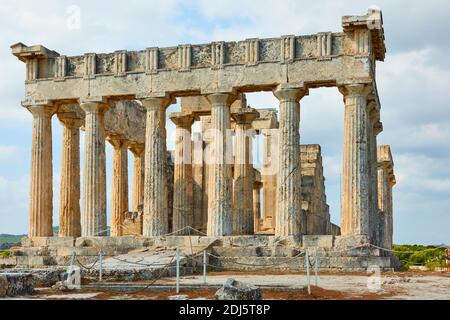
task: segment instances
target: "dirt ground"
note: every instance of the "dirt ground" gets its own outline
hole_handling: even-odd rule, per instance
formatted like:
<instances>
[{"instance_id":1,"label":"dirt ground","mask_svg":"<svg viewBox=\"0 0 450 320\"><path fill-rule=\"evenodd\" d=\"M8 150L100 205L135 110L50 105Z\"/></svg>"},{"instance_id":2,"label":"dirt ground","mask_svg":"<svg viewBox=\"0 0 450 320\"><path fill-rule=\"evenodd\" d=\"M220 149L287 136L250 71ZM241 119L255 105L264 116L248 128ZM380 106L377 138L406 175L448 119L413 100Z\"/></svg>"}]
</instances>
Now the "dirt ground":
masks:
<instances>
[{"instance_id":1,"label":"dirt ground","mask_svg":"<svg viewBox=\"0 0 450 320\"><path fill-rule=\"evenodd\" d=\"M221 285L230 277L248 284L263 286L262 293L264 299L315 300L343 300L350 299L367 300L390 299L431 299L450 300L450 273L426 272L394 272L384 273L378 278L368 273L329 273L321 272L318 276L318 286L314 286L315 281L313 273L311 279L311 295L305 289L307 279L305 273L269 273L260 271L251 273L241 272L216 272L207 274L207 285ZM119 299L127 300L136 299L152 300L167 299L171 296L176 295L175 288L175 279L171 278L160 279L156 284L173 286L173 289L162 292L151 292L140 289L134 289L127 293L108 291L96 289L87 290L83 289L69 292L56 291L48 288L38 288L32 296L20 297L16 299L49 299L53 300L82 299L92 300ZM182 288L179 294L186 295L188 299L214 299L215 288L187 289ZM187 276L181 278L181 285L202 285L204 276L199 276ZM145 284L145 282L135 284Z\"/></svg>"}]
</instances>

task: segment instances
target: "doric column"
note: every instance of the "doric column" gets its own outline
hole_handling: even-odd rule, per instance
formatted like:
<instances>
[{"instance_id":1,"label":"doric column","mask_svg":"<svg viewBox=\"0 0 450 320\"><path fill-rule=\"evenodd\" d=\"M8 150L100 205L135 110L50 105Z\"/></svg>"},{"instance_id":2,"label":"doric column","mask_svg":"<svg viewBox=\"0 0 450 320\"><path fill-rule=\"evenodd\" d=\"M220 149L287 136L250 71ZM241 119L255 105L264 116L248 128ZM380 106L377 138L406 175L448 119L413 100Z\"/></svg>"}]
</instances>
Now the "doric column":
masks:
<instances>
[{"instance_id":1,"label":"doric column","mask_svg":"<svg viewBox=\"0 0 450 320\"><path fill-rule=\"evenodd\" d=\"M31 170L30 193L29 224L28 237L44 237L53 235L52 216L52 202L53 198L52 191L52 139L51 118L56 110L50 102L39 104L27 105L28 110L32 113L33 117L32 142Z\"/></svg>"},{"instance_id":2,"label":"doric column","mask_svg":"<svg viewBox=\"0 0 450 320\"><path fill-rule=\"evenodd\" d=\"M143 235L148 237L153 236L160 236L168 233L168 208L167 169L166 125L165 127L166 113L166 107L171 103L171 99L161 98L143 98L141 101L146 110L146 132L145 155L144 205L143 224Z\"/></svg>"},{"instance_id":3,"label":"doric column","mask_svg":"<svg viewBox=\"0 0 450 320\"><path fill-rule=\"evenodd\" d=\"M80 101L80 107L84 110L85 114L84 163L83 173L82 220L81 228L82 230L82 236L106 236L107 232L106 213L106 173L105 140L104 115L109 106L101 99L95 99L91 98Z\"/></svg>"},{"instance_id":4,"label":"doric column","mask_svg":"<svg viewBox=\"0 0 450 320\"><path fill-rule=\"evenodd\" d=\"M308 93L306 89L282 89L274 90L274 94L280 102L279 108L280 118L279 122L278 153L279 157L278 161L277 190L276 198L277 204L277 212L275 232L275 236L299 236L301 232L301 187L300 164L300 137L299 133L300 119L300 105L299 100Z\"/></svg>"},{"instance_id":5,"label":"doric column","mask_svg":"<svg viewBox=\"0 0 450 320\"><path fill-rule=\"evenodd\" d=\"M261 193L261 189L264 185L262 183L258 181L254 181L253 184L253 198L252 196L253 204L253 213L254 233L256 233L260 231L259 225L260 227L261 208L260 197Z\"/></svg>"},{"instance_id":6,"label":"doric column","mask_svg":"<svg viewBox=\"0 0 450 320\"><path fill-rule=\"evenodd\" d=\"M214 134L212 145L213 152L208 166L210 175L209 177L211 184L208 195L209 199L207 232L208 236L224 236L231 235L232 231L231 210L231 196L232 180L230 167L227 161L227 152L229 152L226 139L227 132L230 128L230 94L217 93L206 96L211 104L211 129Z\"/></svg>"},{"instance_id":7,"label":"doric column","mask_svg":"<svg viewBox=\"0 0 450 320\"><path fill-rule=\"evenodd\" d=\"M278 149L276 129L267 129L262 131L263 139L263 161L261 173L261 176L263 187L262 191L263 195L263 202L262 206L264 215L263 220L265 221L264 226L274 230L276 222L276 211L277 203L276 201L277 185L278 155L277 156Z\"/></svg>"},{"instance_id":8,"label":"doric column","mask_svg":"<svg viewBox=\"0 0 450 320\"><path fill-rule=\"evenodd\" d=\"M246 235L254 233L253 200L253 182L252 139L254 131L251 127L252 121L260 115L254 108L240 108L233 111L232 116L236 123L235 130L235 152L234 175L233 202L232 225L233 223L233 234L238 235Z\"/></svg>"},{"instance_id":9,"label":"doric column","mask_svg":"<svg viewBox=\"0 0 450 320\"><path fill-rule=\"evenodd\" d=\"M128 210L128 149L129 141L118 135L109 135L107 139L110 142L114 149L113 165L112 184L112 195L110 231L110 236L122 236L124 233L123 226L125 214Z\"/></svg>"},{"instance_id":10,"label":"doric column","mask_svg":"<svg viewBox=\"0 0 450 320\"><path fill-rule=\"evenodd\" d=\"M193 211L193 186L192 163L192 158L191 127L194 119L191 114L184 114L180 112L170 114L170 119L176 124L176 130L174 164L174 187L173 210L173 232L180 230L177 234L182 235L190 234L190 230L186 229L182 230L181 229L188 226L192 227L194 222Z\"/></svg>"},{"instance_id":11,"label":"doric column","mask_svg":"<svg viewBox=\"0 0 450 320\"><path fill-rule=\"evenodd\" d=\"M393 212L392 189L396 182L393 167L393 161L389 145L380 145L377 152L378 160L378 205L384 216L383 223L380 227L380 233L381 237L380 241L380 245L386 248L391 248L393 239Z\"/></svg>"},{"instance_id":12,"label":"doric column","mask_svg":"<svg viewBox=\"0 0 450 320\"><path fill-rule=\"evenodd\" d=\"M207 210L204 216L203 203L203 196L204 191L203 186L203 180L204 176L203 171L203 143L202 134L199 132L195 132L191 135L193 136L192 149L192 165L193 187L193 202L194 224L194 228L198 230L206 230Z\"/></svg>"},{"instance_id":13,"label":"doric column","mask_svg":"<svg viewBox=\"0 0 450 320\"><path fill-rule=\"evenodd\" d=\"M379 109L376 103L373 101L368 104L369 115L368 117L369 123L368 127L370 148L370 174L371 194L370 198L371 208L371 215L373 218L371 219L372 235L371 237L373 242L378 245L381 244L382 240L380 233L381 226L383 222L383 218L380 214L380 210L378 204L378 190L377 167L377 135L382 132L382 124L379 120Z\"/></svg>"},{"instance_id":14,"label":"doric column","mask_svg":"<svg viewBox=\"0 0 450 320\"><path fill-rule=\"evenodd\" d=\"M144 144L135 144L130 145L129 149L133 153L134 157L133 166L133 179L132 198L131 211L138 212L141 206L143 206L144 200L144 177L145 167L144 162L145 164L144 149Z\"/></svg>"},{"instance_id":15,"label":"doric column","mask_svg":"<svg viewBox=\"0 0 450 320\"><path fill-rule=\"evenodd\" d=\"M370 181L369 158L370 157L369 150L368 132L367 128L368 124L367 107L366 98L371 89L371 86L360 84L342 86L340 89L344 96L345 105L344 120L344 139L343 162L341 214L341 233L343 236L352 235L362 235L370 237L370 214L369 191Z\"/></svg>"},{"instance_id":16,"label":"doric column","mask_svg":"<svg viewBox=\"0 0 450 320\"><path fill-rule=\"evenodd\" d=\"M60 209L59 236L76 237L81 236L80 198L80 128L84 123L83 119L78 119L74 113L59 113L58 117L63 127L62 152L61 177L60 188Z\"/></svg>"}]
</instances>

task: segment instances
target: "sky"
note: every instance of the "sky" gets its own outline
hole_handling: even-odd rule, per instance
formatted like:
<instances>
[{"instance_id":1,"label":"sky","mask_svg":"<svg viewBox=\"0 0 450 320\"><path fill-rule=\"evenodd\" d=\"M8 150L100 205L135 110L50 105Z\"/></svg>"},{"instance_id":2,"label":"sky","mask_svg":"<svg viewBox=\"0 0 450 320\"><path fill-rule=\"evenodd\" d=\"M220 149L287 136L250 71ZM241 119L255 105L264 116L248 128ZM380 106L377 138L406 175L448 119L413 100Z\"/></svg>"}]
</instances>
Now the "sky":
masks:
<instances>
[{"instance_id":1,"label":"sky","mask_svg":"<svg viewBox=\"0 0 450 320\"><path fill-rule=\"evenodd\" d=\"M379 144L390 144L394 159L397 183L394 189L394 243L450 244L450 61L448 54L450 50L450 1L441 0L413 1L361 1L238 0L148 0L106 1L16 0L0 1L0 233L26 234L28 221L28 202L31 147L31 114L19 104L24 97L25 65L10 54L10 45L20 42L30 45L41 44L64 55L78 55L88 52L112 52L119 49L138 50L154 46L162 47L190 43L239 40L256 37L263 38L291 34L302 35L325 31L341 32L341 16L346 15L364 15L368 7L375 6L382 9L387 49L385 62L377 62L377 85L381 103L381 120L385 128L378 138ZM340 223L340 176L342 161L343 127L343 98L336 88L310 89L310 94L301 100L301 143L319 143L322 147L327 196L333 223ZM62 126L53 117L54 225L58 225ZM277 108L278 103L271 93L252 93L247 96L248 103L254 108ZM112 147L107 143L108 194L111 189ZM174 126L168 121L168 148L174 145ZM177 111L180 105L172 105L167 112Z\"/></svg>"}]
</instances>

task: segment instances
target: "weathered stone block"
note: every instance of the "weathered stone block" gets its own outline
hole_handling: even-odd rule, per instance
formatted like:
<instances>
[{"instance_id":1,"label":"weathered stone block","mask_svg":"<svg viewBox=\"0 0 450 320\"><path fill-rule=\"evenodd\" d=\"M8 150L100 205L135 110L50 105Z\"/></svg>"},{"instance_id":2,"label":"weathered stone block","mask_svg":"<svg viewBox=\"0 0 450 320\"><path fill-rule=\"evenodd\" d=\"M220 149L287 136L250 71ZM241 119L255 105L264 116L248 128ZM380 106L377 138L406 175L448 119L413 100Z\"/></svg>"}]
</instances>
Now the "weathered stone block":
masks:
<instances>
[{"instance_id":1,"label":"weathered stone block","mask_svg":"<svg viewBox=\"0 0 450 320\"><path fill-rule=\"evenodd\" d=\"M74 244L75 238L73 237L59 237L56 236L52 237L37 237L27 238L27 237L22 239L22 246L27 247L35 247L56 246L73 246Z\"/></svg>"},{"instance_id":2,"label":"weathered stone block","mask_svg":"<svg viewBox=\"0 0 450 320\"><path fill-rule=\"evenodd\" d=\"M358 247L362 247L366 246L370 243L369 238L368 236L360 235L354 235L350 236L339 236L335 237L335 247L339 248Z\"/></svg>"},{"instance_id":3,"label":"weathered stone block","mask_svg":"<svg viewBox=\"0 0 450 320\"><path fill-rule=\"evenodd\" d=\"M218 300L258 300L262 299L261 289L255 286L248 285L236 280L229 278L225 283L222 288L221 288L216 292L215 297Z\"/></svg>"},{"instance_id":4,"label":"weathered stone block","mask_svg":"<svg viewBox=\"0 0 450 320\"><path fill-rule=\"evenodd\" d=\"M12 267L16 266L17 262L17 258L15 256L11 256L9 257L0 257L0 268L11 267Z\"/></svg>"},{"instance_id":5,"label":"weathered stone block","mask_svg":"<svg viewBox=\"0 0 450 320\"><path fill-rule=\"evenodd\" d=\"M9 296L14 296L21 295L30 294L34 291L34 286L32 274L28 273L4 273L0 275L0 297Z\"/></svg>"},{"instance_id":6,"label":"weathered stone block","mask_svg":"<svg viewBox=\"0 0 450 320\"><path fill-rule=\"evenodd\" d=\"M333 247L333 244L334 236L330 235L304 235L302 239L303 241L303 247L307 248L310 247L324 247L329 248Z\"/></svg>"}]
</instances>

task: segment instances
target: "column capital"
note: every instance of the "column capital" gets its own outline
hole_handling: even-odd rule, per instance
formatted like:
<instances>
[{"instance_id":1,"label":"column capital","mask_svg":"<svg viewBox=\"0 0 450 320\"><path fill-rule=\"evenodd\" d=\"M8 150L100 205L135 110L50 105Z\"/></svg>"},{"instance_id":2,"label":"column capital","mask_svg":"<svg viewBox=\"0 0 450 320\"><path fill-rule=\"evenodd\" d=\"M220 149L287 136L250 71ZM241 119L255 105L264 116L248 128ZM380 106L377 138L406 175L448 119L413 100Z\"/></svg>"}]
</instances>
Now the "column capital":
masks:
<instances>
[{"instance_id":1,"label":"column capital","mask_svg":"<svg viewBox=\"0 0 450 320\"><path fill-rule=\"evenodd\" d=\"M343 85L338 87L339 91L345 96L362 96L366 97L368 96L370 92L372 92L373 88L371 84L367 84L362 83L358 84L349 84Z\"/></svg>"},{"instance_id":2,"label":"column capital","mask_svg":"<svg viewBox=\"0 0 450 320\"><path fill-rule=\"evenodd\" d=\"M375 123L373 128L374 132L375 136L376 136L382 132L383 130L383 126L382 122L378 121L376 122Z\"/></svg>"},{"instance_id":3,"label":"column capital","mask_svg":"<svg viewBox=\"0 0 450 320\"><path fill-rule=\"evenodd\" d=\"M309 94L309 93L308 89L303 87L301 88L288 88L280 86L278 86L274 91L273 89L273 93L277 99L281 102L292 101L299 102L300 99Z\"/></svg>"},{"instance_id":4,"label":"column capital","mask_svg":"<svg viewBox=\"0 0 450 320\"><path fill-rule=\"evenodd\" d=\"M119 148L124 146L128 147L129 142L123 135L117 134L109 134L106 139L114 148Z\"/></svg>"},{"instance_id":5,"label":"column capital","mask_svg":"<svg viewBox=\"0 0 450 320\"><path fill-rule=\"evenodd\" d=\"M28 111L34 115L32 116L39 115L43 115L52 116L57 110L57 106L54 105L52 101L46 100L37 100L33 101L25 100L27 101L22 101L22 106L23 106L28 109Z\"/></svg>"},{"instance_id":6,"label":"column capital","mask_svg":"<svg viewBox=\"0 0 450 320\"><path fill-rule=\"evenodd\" d=\"M77 129L84 125L84 119L78 118L75 112L64 112L62 113L57 113L58 118L61 123L66 127L71 128L77 128Z\"/></svg>"},{"instance_id":7,"label":"column capital","mask_svg":"<svg viewBox=\"0 0 450 320\"><path fill-rule=\"evenodd\" d=\"M137 156L141 155L145 148L145 144L141 143L131 142L128 147L131 152L136 156Z\"/></svg>"},{"instance_id":8,"label":"column capital","mask_svg":"<svg viewBox=\"0 0 450 320\"><path fill-rule=\"evenodd\" d=\"M108 103L106 98L102 97L87 97L83 98L80 98L79 101L80 108L86 113L102 113L106 112L109 108L110 107Z\"/></svg>"},{"instance_id":9,"label":"column capital","mask_svg":"<svg viewBox=\"0 0 450 320\"><path fill-rule=\"evenodd\" d=\"M206 96L207 100L212 104L210 105L221 104L225 104L229 106L237 99L237 96L230 92L228 93L215 93L207 94Z\"/></svg>"},{"instance_id":10,"label":"column capital","mask_svg":"<svg viewBox=\"0 0 450 320\"><path fill-rule=\"evenodd\" d=\"M255 189L259 190L263 187L263 183L259 181L254 180L253 185L253 189Z\"/></svg>"},{"instance_id":11,"label":"column capital","mask_svg":"<svg viewBox=\"0 0 450 320\"><path fill-rule=\"evenodd\" d=\"M171 112L169 116L171 120L176 126L181 128L190 129L194 120L194 115L189 113L179 112Z\"/></svg>"},{"instance_id":12,"label":"column capital","mask_svg":"<svg viewBox=\"0 0 450 320\"><path fill-rule=\"evenodd\" d=\"M175 99L172 98L168 96L166 97L150 97L142 96L137 99L141 101L141 102L143 106L147 111L152 110L158 110L165 109L170 105L176 102Z\"/></svg>"},{"instance_id":13,"label":"column capital","mask_svg":"<svg viewBox=\"0 0 450 320\"><path fill-rule=\"evenodd\" d=\"M254 120L259 117L259 113L256 109L252 108L238 108L233 110L232 111L231 115L234 120L235 120L237 124L251 124L253 120Z\"/></svg>"}]
</instances>

